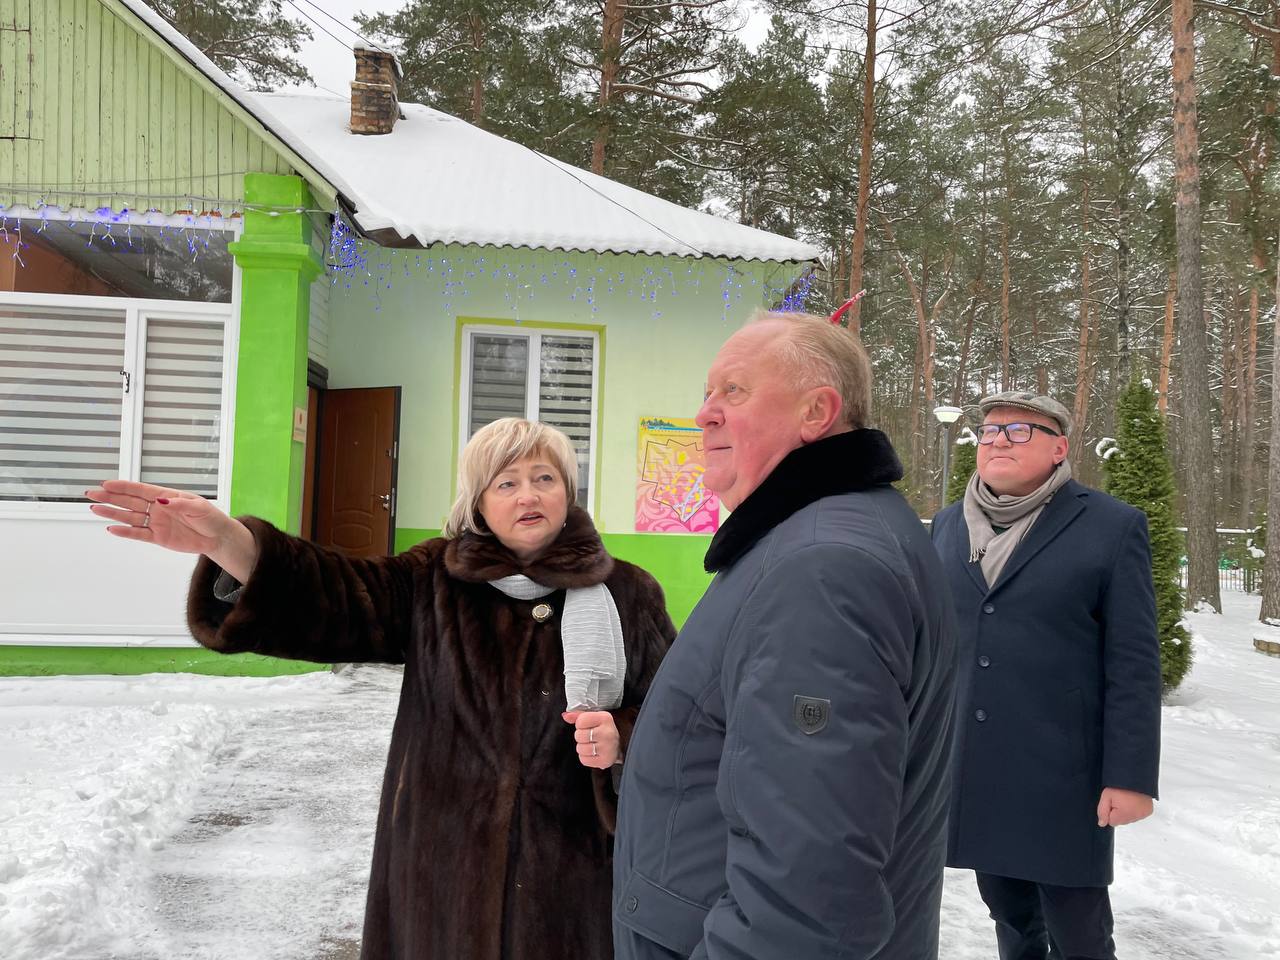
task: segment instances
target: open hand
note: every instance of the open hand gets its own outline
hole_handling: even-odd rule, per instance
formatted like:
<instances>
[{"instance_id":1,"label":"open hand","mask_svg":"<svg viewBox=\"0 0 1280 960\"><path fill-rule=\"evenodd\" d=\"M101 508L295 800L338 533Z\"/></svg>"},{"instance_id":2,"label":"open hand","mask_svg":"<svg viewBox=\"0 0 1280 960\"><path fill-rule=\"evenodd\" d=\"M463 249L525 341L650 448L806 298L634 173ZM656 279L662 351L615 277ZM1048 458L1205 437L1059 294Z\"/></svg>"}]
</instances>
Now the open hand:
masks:
<instances>
[{"instance_id":1,"label":"open hand","mask_svg":"<svg viewBox=\"0 0 1280 960\"><path fill-rule=\"evenodd\" d=\"M608 769L620 760L620 736L611 713L604 711L575 711L562 714L566 722L574 725L578 757L584 766L600 769Z\"/></svg>"},{"instance_id":2,"label":"open hand","mask_svg":"<svg viewBox=\"0 0 1280 960\"><path fill-rule=\"evenodd\" d=\"M241 523L225 514L206 499L195 494L141 482L114 479L104 481L100 487L85 491L93 513L113 522L107 532L119 537L150 543L178 552L207 555L239 581L246 581L256 560L257 548L251 532Z\"/></svg>"}]
</instances>

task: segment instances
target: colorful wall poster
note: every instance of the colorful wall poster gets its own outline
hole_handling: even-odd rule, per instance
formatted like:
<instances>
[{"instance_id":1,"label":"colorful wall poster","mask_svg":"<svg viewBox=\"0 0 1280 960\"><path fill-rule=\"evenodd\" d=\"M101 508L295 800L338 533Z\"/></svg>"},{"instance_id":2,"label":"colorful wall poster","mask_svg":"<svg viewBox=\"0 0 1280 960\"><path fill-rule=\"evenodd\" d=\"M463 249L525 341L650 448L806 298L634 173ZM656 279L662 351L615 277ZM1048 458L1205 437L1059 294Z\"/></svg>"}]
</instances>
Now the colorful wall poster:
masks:
<instances>
[{"instance_id":1,"label":"colorful wall poster","mask_svg":"<svg viewBox=\"0 0 1280 960\"><path fill-rule=\"evenodd\" d=\"M714 533L719 527L719 500L704 484L705 462L701 430L692 419L643 417L639 423L638 472L635 528L637 532L656 533Z\"/></svg>"}]
</instances>

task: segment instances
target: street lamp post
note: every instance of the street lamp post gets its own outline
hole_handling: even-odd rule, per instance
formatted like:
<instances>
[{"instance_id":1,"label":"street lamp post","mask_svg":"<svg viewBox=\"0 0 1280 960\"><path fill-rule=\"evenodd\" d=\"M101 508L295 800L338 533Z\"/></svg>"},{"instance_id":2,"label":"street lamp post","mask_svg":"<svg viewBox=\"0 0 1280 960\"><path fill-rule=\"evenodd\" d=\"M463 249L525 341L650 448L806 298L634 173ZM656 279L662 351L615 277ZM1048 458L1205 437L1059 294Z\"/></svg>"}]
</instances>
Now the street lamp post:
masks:
<instances>
[{"instance_id":1,"label":"street lamp post","mask_svg":"<svg viewBox=\"0 0 1280 960\"><path fill-rule=\"evenodd\" d=\"M960 407L943 405L934 407L933 414L940 424L942 440L942 473L940 486L939 509L945 506L945 499L947 486L949 479L949 431L950 425L957 421L964 412Z\"/></svg>"}]
</instances>

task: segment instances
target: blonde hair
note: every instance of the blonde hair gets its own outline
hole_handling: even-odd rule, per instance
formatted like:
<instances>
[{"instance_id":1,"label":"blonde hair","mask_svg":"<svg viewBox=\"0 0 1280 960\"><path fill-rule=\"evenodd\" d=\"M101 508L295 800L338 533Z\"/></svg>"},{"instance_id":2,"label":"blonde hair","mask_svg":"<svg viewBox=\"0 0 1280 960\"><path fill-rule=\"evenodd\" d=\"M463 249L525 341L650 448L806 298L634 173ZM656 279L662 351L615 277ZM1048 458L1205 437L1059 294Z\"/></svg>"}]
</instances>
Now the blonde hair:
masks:
<instances>
[{"instance_id":1,"label":"blonde hair","mask_svg":"<svg viewBox=\"0 0 1280 960\"><path fill-rule=\"evenodd\" d=\"M851 428L858 429L868 426L871 418L872 388L872 369L869 357L857 336L846 328L830 322L828 318L811 314L760 310L751 318L750 323L778 321L784 325L781 335L773 346L800 391L828 385L838 392L842 401L841 419Z\"/></svg>"},{"instance_id":2,"label":"blonde hair","mask_svg":"<svg viewBox=\"0 0 1280 960\"><path fill-rule=\"evenodd\" d=\"M458 494L452 506L442 536L453 539L468 531L483 535L490 535L479 513L479 505L483 494L498 475L514 463L535 456L545 457L560 473L566 488L568 505L573 505L577 495L578 462L570 439L561 431L546 424L518 418L501 418L477 430L461 453L458 472Z\"/></svg>"}]
</instances>

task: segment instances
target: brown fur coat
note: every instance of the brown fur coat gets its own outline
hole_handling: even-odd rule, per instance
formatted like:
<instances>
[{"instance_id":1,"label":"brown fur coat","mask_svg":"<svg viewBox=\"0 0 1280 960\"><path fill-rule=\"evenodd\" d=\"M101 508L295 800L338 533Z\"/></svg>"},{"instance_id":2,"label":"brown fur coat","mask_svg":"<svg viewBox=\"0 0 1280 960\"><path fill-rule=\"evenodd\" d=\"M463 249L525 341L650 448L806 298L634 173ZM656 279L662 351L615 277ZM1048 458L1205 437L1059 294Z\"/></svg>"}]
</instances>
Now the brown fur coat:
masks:
<instances>
[{"instance_id":1,"label":"brown fur coat","mask_svg":"<svg viewBox=\"0 0 1280 960\"><path fill-rule=\"evenodd\" d=\"M430 540L394 558L357 561L286 535L261 520L247 520L260 548L257 565L234 606L213 597L218 568L205 557L195 570L188 602L189 627L202 645L227 653L246 651L321 662L375 661L405 664L402 692L389 752L373 855L361 960L611 960L611 852L616 803L611 774L580 765L571 728L564 722L563 661L558 625L567 588L606 582L616 602L624 631L627 671L623 705L613 713L625 747L641 700L674 634L659 585L643 570L608 556L586 512L574 508L563 533L541 559L524 566L496 540L468 534L454 541ZM511 599L485 582L518 572L559 591L541 601ZM556 614L540 625L530 614L536 602L550 602Z\"/></svg>"}]
</instances>

